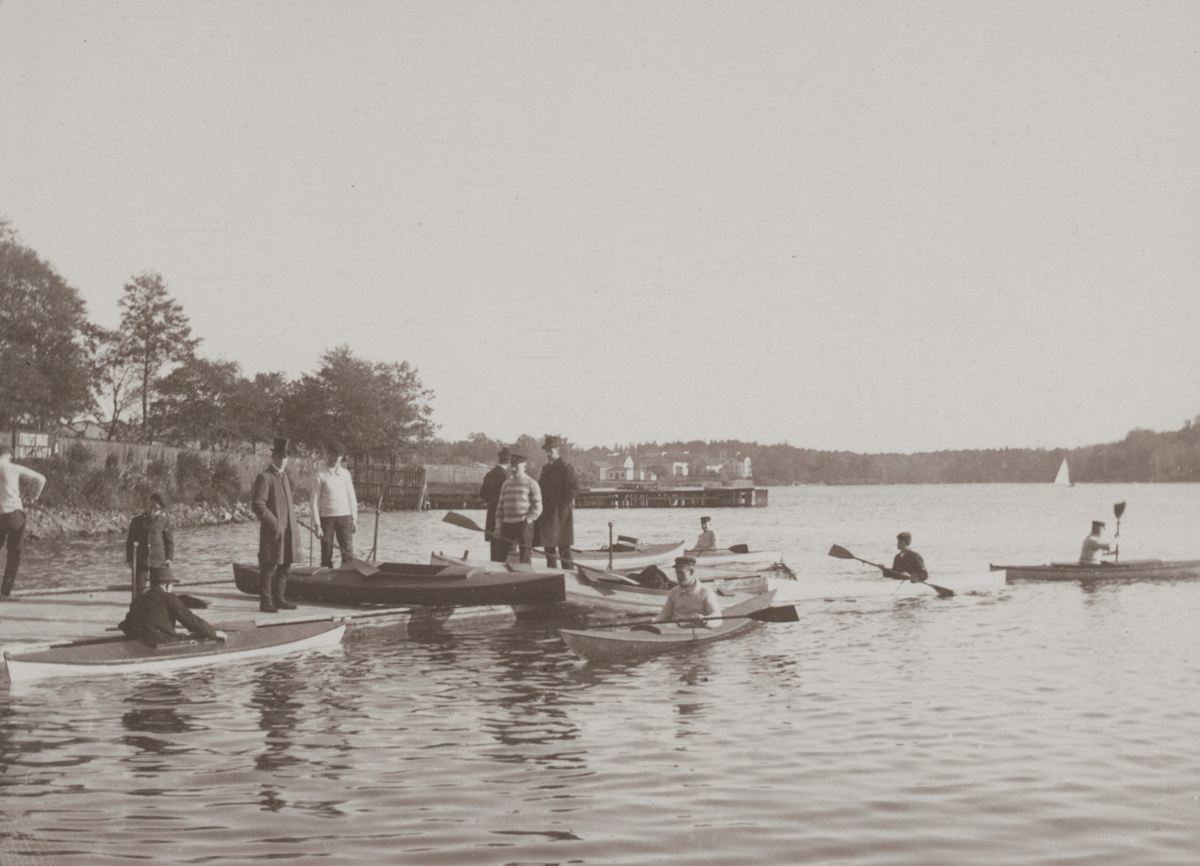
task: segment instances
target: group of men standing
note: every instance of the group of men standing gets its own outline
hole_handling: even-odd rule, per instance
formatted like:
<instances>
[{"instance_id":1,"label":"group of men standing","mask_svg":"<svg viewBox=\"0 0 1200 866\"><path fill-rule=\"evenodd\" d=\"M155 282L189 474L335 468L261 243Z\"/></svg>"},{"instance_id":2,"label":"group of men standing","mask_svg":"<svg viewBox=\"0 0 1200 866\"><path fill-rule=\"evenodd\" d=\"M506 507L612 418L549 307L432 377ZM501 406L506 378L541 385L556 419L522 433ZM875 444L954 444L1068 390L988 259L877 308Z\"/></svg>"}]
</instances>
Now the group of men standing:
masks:
<instances>
[{"instance_id":1,"label":"group of men standing","mask_svg":"<svg viewBox=\"0 0 1200 866\"><path fill-rule=\"evenodd\" d=\"M503 563L510 554L518 553L522 563L530 563L534 547L543 547L547 568L569 567L573 564L572 547L574 543L574 502L579 486L574 467L562 459L561 452L565 443L557 436L547 435L542 445L548 460L536 480L526 473L528 458L507 448L499 450L496 466L485 475L479 494L487 506L485 530L491 542L490 560Z\"/></svg>"}]
</instances>

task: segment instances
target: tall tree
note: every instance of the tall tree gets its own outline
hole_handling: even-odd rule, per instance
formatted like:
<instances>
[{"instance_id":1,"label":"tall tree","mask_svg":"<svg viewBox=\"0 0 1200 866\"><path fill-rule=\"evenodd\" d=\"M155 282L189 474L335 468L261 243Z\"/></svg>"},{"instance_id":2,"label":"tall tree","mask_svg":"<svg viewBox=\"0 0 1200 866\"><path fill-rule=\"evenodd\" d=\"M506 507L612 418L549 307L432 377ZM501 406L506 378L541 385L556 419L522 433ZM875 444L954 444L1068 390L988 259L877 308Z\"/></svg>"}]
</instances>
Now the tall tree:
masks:
<instances>
[{"instance_id":1,"label":"tall tree","mask_svg":"<svg viewBox=\"0 0 1200 866\"><path fill-rule=\"evenodd\" d=\"M160 439L179 445L198 443L201 447L226 449L237 439L239 424L236 402L245 379L237 362L212 361L192 356L176 366L171 372L156 380L154 387L156 396L151 405L153 426Z\"/></svg>"},{"instance_id":2,"label":"tall tree","mask_svg":"<svg viewBox=\"0 0 1200 866\"><path fill-rule=\"evenodd\" d=\"M97 422L106 428L108 440L113 440L124 424L122 417L139 403L139 385L141 378L141 367L130 354L129 349L119 331L101 330L99 338L99 346L95 361L93 384L93 414Z\"/></svg>"},{"instance_id":3,"label":"tall tree","mask_svg":"<svg viewBox=\"0 0 1200 866\"><path fill-rule=\"evenodd\" d=\"M20 244L6 221L0 221L0 425L7 427L22 423L42 430L74 418L87 410L90 401L91 359L98 330L87 321L85 305L78 292L31 249Z\"/></svg>"},{"instance_id":4,"label":"tall tree","mask_svg":"<svg viewBox=\"0 0 1200 866\"><path fill-rule=\"evenodd\" d=\"M154 381L163 367L171 363L181 362L189 358L200 341L191 337L191 327L181 305L169 296L162 276L155 272L147 271L126 283L120 303L122 314L120 330L130 356L136 359L141 369L140 386L144 437L148 442L152 437L149 408Z\"/></svg>"},{"instance_id":5,"label":"tall tree","mask_svg":"<svg viewBox=\"0 0 1200 866\"><path fill-rule=\"evenodd\" d=\"M306 375L294 384L284 402L281 423L287 435L304 445L314 448L333 438L340 439L351 454L397 457L424 444L433 431L429 402L433 392L424 389L415 371L405 362L389 363L371 362L354 357L347 345L329 351L323 356L321 369L315 375Z\"/></svg>"}]
</instances>

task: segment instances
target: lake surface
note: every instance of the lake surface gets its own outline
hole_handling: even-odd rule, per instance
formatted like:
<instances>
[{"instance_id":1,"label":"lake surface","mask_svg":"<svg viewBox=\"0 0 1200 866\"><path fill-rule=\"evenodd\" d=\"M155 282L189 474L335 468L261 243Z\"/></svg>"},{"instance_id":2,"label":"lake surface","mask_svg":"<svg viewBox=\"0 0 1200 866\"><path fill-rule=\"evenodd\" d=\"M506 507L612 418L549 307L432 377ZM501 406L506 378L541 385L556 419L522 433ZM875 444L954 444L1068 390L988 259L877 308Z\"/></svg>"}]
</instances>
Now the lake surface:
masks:
<instances>
[{"instance_id":1,"label":"lake surface","mask_svg":"<svg viewBox=\"0 0 1200 866\"><path fill-rule=\"evenodd\" d=\"M274 857L351 864L853 864L857 866L1195 864L1200 858L1200 581L1152 584L1020 584L987 595L798 603L800 623L761 625L738 639L636 661L585 664L565 650L551 622L520 622L424 642L403 640L386 630L353 632L337 651L167 676L47 684L0 696L3 812L0 822L0 864L245 863ZM826 556L835 543L870 561L890 563L896 532L910 530L933 576L987 570L988 563L1037 563L1075 558L1092 519L1112 519L1114 502L1129 502L1121 523L1121 558L1200 558L1200 485L941 485L903 487L773 488L769 508L711 510L723 543L782 548L798 579L879 581L870 567ZM18 581L21 588L126 579L121 538L59 546L35 545ZM481 537L441 521L442 513L397 513L379 519L380 557L424 562L432 550L486 555ZM577 511L577 547L597 547L613 532L650 540L695 539L700 511L657 510ZM257 528L243 525L178 532L177 571L184 580L228 578L230 560L254 557ZM360 553L370 549L374 515L365 515L357 540Z\"/></svg>"}]
</instances>

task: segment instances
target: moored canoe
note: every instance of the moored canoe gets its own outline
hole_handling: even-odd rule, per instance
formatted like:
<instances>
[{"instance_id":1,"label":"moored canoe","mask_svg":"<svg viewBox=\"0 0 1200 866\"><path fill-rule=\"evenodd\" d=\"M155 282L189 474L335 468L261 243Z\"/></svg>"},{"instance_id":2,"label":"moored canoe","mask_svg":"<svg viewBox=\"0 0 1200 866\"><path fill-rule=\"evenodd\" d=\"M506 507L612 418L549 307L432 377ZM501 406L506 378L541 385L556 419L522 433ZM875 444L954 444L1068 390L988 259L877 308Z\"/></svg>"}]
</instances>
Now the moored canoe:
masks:
<instances>
[{"instance_id":1,"label":"moored canoe","mask_svg":"<svg viewBox=\"0 0 1200 866\"><path fill-rule=\"evenodd\" d=\"M1030 581L1167 580L1190 579L1200 577L1200 560L1180 561L1168 561L1152 559L1112 562L1105 561L1093 564L1084 564L1076 562L1063 562L1032 566L990 565L991 571L1004 571L1009 582Z\"/></svg>"},{"instance_id":2,"label":"moored canoe","mask_svg":"<svg viewBox=\"0 0 1200 866\"><path fill-rule=\"evenodd\" d=\"M740 553L728 548L705 550L686 550L683 554L695 557L699 566L733 565L763 565L782 562L783 553L781 549L758 551L750 550Z\"/></svg>"},{"instance_id":3,"label":"moored canoe","mask_svg":"<svg viewBox=\"0 0 1200 866\"><path fill-rule=\"evenodd\" d=\"M426 606L551 605L565 599L563 572L517 573L500 570L405 563L373 562L361 570L346 565L331 569L299 566L290 569L286 593L289 599L313 601L344 605L373 604L396 606ZM245 563L233 563L235 583L242 592L257 596L258 567Z\"/></svg>"},{"instance_id":4,"label":"moored canoe","mask_svg":"<svg viewBox=\"0 0 1200 866\"><path fill-rule=\"evenodd\" d=\"M4 652L10 682L16 683L58 677L167 671L250 658L324 648L337 645L342 639L346 626L327 620L320 620L247 627L214 626L225 630L226 641L187 640L153 647L139 640L123 637L79 641L37 650Z\"/></svg>"},{"instance_id":5,"label":"moored canoe","mask_svg":"<svg viewBox=\"0 0 1200 866\"><path fill-rule=\"evenodd\" d=\"M630 626L611 629L604 628L584 630L560 629L559 633L572 651L584 658L599 659L634 656L687 647L732 636L748 630L758 623L744 616L770 606L775 594L772 590L723 609L721 614L732 618L708 621L700 626L681 624L663 624L655 627L662 633L657 634Z\"/></svg>"}]
</instances>

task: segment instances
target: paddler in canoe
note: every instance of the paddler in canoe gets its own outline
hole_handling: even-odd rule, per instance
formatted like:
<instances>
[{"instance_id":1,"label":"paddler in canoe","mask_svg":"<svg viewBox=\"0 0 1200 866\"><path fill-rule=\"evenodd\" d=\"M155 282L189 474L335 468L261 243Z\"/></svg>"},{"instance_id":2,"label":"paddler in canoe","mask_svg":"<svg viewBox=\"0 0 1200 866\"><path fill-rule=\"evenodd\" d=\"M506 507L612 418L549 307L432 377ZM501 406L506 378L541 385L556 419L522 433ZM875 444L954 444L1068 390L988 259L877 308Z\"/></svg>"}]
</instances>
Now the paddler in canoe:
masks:
<instances>
[{"instance_id":1,"label":"paddler in canoe","mask_svg":"<svg viewBox=\"0 0 1200 866\"><path fill-rule=\"evenodd\" d=\"M1106 526L1105 521L1093 520L1091 528L1091 532L1083 541L1079 560L1080 564L1087 565L1105 564L1097 556L1098 552L1103 551L1105 555L1110 554L1112 543L1099 541Z\"/></svg>"},{"instance_id":2,"label":"paddler in canoe","mask_svg":"<svg viewBox=\"0 0 1200 866\"><path fill-rule=\"evenodd\" d=\"M910 547L912 539L911 533L905 531L898 534L897 539L897 547L899 551L895 556L890 573L885 572L887 577L906 579L914 583L927 581L929 575L922 556Z\"/></svg>"},{"instance_id":3,"label":"paddler in canoe","mask_svg":"<svg viewBox=\"0 0 1200 866\"><path fill-rule=\"evenodd\" d=\"M716 550L719 546L716 532L711 527L711 518L707 516L700 517L701 532L692 550L697 551Z\"/></svg>"},{"instance_id":4,"label":"paddler in canoe","mask_svg":"<svg viewBox=\"0 0 1200 866\"><path fill-rule=\"evenodd\" d=\"M694 619L699 620L704 617L721 616L721 610L715 593L712 588L698 580L695 574L696 557L682 556L675 559L674 567L678 585L669 590L666 601L653 622L663 622Z\"/></svg>"},{"instance_id":5,"label":"paddler in canoe","mask_svg":"<svg viewBox=\"0 0 1200 866\"><path fill-rule=\"evenodd\" d=\"M125 619L118 626L128 637L138 639L151 646L178 642L184 639L176 632L175 624L183 625L196 639L224 640L224 635L215 629L206 621L191 612L182 599L172 593L173 578L170 566L150 570L150 589L134 598Z\"/></svg>"}]
</instances>

